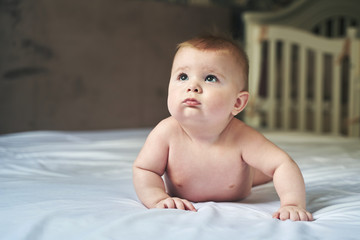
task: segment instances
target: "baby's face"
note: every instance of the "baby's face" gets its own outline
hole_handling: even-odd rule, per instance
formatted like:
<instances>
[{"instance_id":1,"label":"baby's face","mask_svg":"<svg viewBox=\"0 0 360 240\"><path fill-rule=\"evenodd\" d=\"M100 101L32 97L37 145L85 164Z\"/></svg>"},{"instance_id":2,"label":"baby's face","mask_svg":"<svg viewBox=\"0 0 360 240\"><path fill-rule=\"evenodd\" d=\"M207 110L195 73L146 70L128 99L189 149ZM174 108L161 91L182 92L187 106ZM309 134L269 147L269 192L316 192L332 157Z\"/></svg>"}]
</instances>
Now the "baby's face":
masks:
<instances>
[{"instance_id":1,"label":"baby's face","mask_svg":"<svg viewBox=\"0 0 360 240\"><path fill-rule=\"evenodd\" d=\"M174 59L169 86L168 97L168 107L171 115L178 120L185 120L189 119L200 121L212 121L227 119L233 116L233 110L236 103L238 94L241 90L241 86L242 74L241 69L233 56L226 51L203 51L190 47L184 47L179 49Z\"/></svg>"}]
</instances>

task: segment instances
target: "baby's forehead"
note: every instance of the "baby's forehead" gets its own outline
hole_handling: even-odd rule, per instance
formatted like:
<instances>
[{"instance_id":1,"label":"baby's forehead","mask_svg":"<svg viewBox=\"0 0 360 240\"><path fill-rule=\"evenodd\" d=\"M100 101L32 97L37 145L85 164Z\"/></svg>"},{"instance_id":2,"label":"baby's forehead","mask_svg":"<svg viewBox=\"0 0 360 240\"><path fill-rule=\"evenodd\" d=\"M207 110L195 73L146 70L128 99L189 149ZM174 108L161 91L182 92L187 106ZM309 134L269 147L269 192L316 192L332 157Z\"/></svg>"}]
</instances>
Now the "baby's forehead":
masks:
<instances>
[{"instance_id":1,"label":"baby's forehead","mask_svg":"<svg viewBox=\"0 0 360 240\"><path fill-rule=\"evenodd\" d=\"M206 53L217 53L221 54L225 53L226 54L230 54L231 52L231 50L227 48L199 48L195 46L187 45L189 46L182 46L178 48L177 53L179 52L186 51L196 51Z\"/></svg>"},{"instance_id":2,"label":"baby's forehead","mask_svg":"<svg viewBox=\"0 0 360 240\"><path fill-rule=\"evenodd\" d=\"M231 62L235 62L235 60L228 51L204 50L191 47L183 47L179 48L174 58L172 69L184 66L193 67L206 67L223 68L224 64L228 63L226 67L235 66L232 64L228 64Z\"/></svg>"},{"instance_id":3,"label":"baby's forehead","mask_svg":"<svg viewBox=\"0 0 360 240\"><path fill-rule=\"evenodd\" d=\"M177 59L185 59L185 61L187 57L191 57L192 54L196 54L198 58L199 57L209 58L210 57L222 57L229 61L238 61L238 60L234 54L228 49L198 49L200 48L185 46L187 47L182 47L178 49L175 55L174 60Z\"/></svg>"}]
</instances>

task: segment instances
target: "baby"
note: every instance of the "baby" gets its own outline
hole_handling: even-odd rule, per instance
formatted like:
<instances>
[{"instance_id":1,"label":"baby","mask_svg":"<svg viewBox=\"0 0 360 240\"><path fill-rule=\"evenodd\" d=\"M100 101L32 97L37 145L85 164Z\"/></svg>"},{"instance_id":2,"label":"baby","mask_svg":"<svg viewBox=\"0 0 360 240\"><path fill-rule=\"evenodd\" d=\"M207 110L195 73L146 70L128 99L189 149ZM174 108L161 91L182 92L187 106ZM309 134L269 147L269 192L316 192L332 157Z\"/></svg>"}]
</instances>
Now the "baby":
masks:
<instances>
[{"instance_id":1,"label":"baby","mask_svg":"<svg viewBox=\"0 0 360 240\"><path fill-rule=\"evenodd\" d=\"M222 37L208 35L195 38L179 44L173 62L168 92L168 108L171 116L161 121L152 131L149 135L133 166L133 180L138 197L147 208L170 208L197 211L191 202L216 201L238 201L248 196L252 187L273 180L277 192L280 198L281 206L278 211L274 213L272 217L284 220L289 219L293 220L312 221L312 215L306 210L305 187L302 175L296 163L283 151L268 140L261 134L241 121L234 117L244 109L249 99L249 94L247 90L248 62L247 57L243 50L233 41Z\"/></svg>"}]
</instances>

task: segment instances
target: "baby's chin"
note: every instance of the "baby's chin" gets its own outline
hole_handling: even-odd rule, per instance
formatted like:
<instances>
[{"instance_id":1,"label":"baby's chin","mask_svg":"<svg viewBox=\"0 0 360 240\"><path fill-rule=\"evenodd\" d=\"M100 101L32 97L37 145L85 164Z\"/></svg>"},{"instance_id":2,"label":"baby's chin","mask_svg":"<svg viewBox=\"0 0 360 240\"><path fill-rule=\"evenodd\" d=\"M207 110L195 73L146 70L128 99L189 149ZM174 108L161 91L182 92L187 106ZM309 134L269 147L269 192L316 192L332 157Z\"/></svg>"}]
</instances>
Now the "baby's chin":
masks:
<instances>
[{"instance_id":1,"label":"baby's chin","mask_svg":"<svg viewBox=\"0 0 360 240\"><path fill-rule=\"evenodd\" d=\"M172 117L177 120L180 124L193 123L200 121L200 117L198 115L200 114L183 113L174 113L176 114L171 114Z\"/></svg>"}]
</instances>

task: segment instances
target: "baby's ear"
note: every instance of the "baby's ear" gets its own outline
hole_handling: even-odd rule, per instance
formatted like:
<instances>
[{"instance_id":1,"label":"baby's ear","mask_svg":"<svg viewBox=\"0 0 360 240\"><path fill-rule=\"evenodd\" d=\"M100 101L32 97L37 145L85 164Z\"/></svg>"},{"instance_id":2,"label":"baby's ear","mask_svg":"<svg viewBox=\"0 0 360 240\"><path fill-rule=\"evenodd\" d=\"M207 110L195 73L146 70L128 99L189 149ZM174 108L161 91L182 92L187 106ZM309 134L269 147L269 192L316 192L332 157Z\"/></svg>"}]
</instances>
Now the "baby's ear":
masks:
<instances>
[{"instance_id":1,"label":"baby's ear","mask_svg":"<svg viewBox=\"0 0 360 240\"><path fill-rule=\"evenodd\" d=\"M235 103L234 108L232 112L232 113L234 116L241 112L246 106L248 102L249 98L249 93L246 91L242 91L240 92L239 92Z\"/></svg>"}]
</instances>

